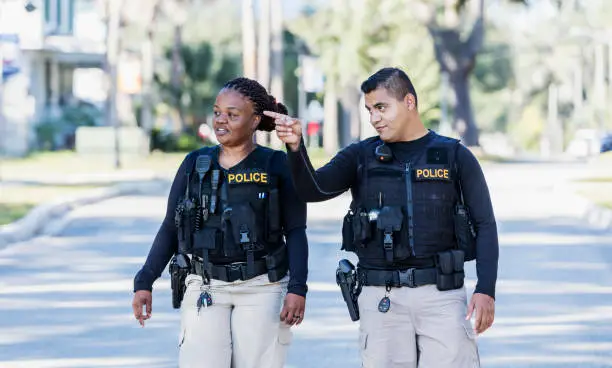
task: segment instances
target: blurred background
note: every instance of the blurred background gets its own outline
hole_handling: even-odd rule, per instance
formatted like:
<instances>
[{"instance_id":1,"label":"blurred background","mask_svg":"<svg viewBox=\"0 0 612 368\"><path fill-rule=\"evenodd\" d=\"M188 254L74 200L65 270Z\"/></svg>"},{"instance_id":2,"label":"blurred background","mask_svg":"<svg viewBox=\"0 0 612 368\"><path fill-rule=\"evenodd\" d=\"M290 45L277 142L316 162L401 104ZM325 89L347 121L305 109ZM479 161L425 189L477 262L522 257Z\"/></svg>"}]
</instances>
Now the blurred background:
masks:
<instances>
[{"instance_id":1,"label":"blurred background","mask_svg":"<svg viewBox=\"0 0 612 368\"><path fill-rule=\"evenodd\" d=\"M159 281L158 314L149 327L170 333L144 335L130 318L131 279L142 263L164 213L167 188L186 152L217 142L210 127L214 100L223 83L240 75L257 79L302 122L314 166L319 167L346 145L376 134L369 124L359 85L380 67L393 66L405 69L417 89L420 113L427 127L462 140L482 162L494 201L501 241L500 279L499 326L481 339L484 366L610 366L612 346L605 339L612 336L610 313L612 222L612 2L603 0L148 0L0 0L0 311L0 367L172 366L177 313L171 310L166 275ZM299 330L290 360L292 367L331 366L341 360L357 367L355 325L349 323L332 277L338 257L340 220L350 199L344 195L335 202L309 205L313 317ZM42 334L28 318L32 300L42 296L56 300L53 309L37 317L50 331ZM257 132L257 143L283 149L276 136ZM543 282L550 296L535 302L531 291ZM574 278L579 271L581 282L561 286L541 280ZM531 331L523 326L545 320L551 313L564 314ZM96 326L86 327L91 311L105 315ZM67 265L65 259L78 260L78 265ZM583 249L580 257L567 249ZM535 319L521 320L519 315L530 315ZM326 351L313 358L308 352ZM80 354L68 349L80 345Z\"/></svg>"}]
</instances>

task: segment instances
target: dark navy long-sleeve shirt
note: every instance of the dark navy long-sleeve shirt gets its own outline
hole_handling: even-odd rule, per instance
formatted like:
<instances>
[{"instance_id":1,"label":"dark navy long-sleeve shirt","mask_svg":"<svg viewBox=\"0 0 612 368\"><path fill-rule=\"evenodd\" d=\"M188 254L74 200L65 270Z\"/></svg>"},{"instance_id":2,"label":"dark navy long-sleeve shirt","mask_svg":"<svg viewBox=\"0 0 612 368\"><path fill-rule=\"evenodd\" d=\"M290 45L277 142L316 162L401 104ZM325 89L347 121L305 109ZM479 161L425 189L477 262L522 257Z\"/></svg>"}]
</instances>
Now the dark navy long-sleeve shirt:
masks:
<instances>
[{"instance_id":1,"label":"dark navy long-sleeve shirt","mask_svg":"<svg viewBox=\"0 0 612 368\"><path fill-rule=\"evenodd\" d=\"M488 189L483 172L477 159L465 146L459 145L457 152L457 161L465 204L469 207L473 223L477 231L477 254L476 265L478 282L475 289L475 293L481 293L495 297L499 251L498 244L497 228L491 201ZM365 141L353 144L341 150L329 163L315 171L310 163L305 146L302 141L297 152L288 151L289 162L293 177L294 183L302 199L308 202L314 202L323 201L338 196L357 184L358 160L359 154ZM397 160L403 162L411 161L424 150L435 133L431 132L422 138L412 141L392 143L388 144ZM428 267L429 260L410 258L401 267Z\"/></svg>"},{"instance_id":2,"label":"dark navy long-sleeve shirt","mask_svg":"<svg viewBox=\"0 0 612 368\"><path fill-rule=\"evenodd\" d=\"M307 208L306 203L298 197L292 182L287 160L287 155L281 151L275 151L270 164L270 175L279 177L279 186L281 210L281 219L288 251L290 280L288 286L289 293L305 296L307 292L308 256L308 246L306 234L306 216ZM152 286L155 280L159 278L172 256L176 253L178 248L177 229L174 222L175 207L181 194L185 192L186 184L185 168L187 160L183 160L173 181L168 198L166 214L154 240L145 263L134 279L134 291L141 290L152 290ZM214 260L210 261L224 263L223 260ZM243 163L240 163L233 168L237 168Z\"/></svg>"}]
</instances>

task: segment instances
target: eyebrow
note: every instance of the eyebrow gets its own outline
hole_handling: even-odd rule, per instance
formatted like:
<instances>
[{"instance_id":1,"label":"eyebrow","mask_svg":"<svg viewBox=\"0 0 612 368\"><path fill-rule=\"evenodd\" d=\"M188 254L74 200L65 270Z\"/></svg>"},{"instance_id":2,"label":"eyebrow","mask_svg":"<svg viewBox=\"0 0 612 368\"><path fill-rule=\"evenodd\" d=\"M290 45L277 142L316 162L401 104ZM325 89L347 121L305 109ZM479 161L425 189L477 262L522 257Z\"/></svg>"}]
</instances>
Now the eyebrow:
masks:
<instances>
[{"instance_id":1,"label":"eyebrow","mask_svg":"<svg viewBox=\"0 0 612 368\"><path fill-rule=\"evenodd\" d=\"M240 112L241 111L243 111L240 108L232 106L228 106L227 109L228 110L236 110ZM216 108L220 108L219 106L215 104L213 107Z\"/></svg>"}]
</instances>

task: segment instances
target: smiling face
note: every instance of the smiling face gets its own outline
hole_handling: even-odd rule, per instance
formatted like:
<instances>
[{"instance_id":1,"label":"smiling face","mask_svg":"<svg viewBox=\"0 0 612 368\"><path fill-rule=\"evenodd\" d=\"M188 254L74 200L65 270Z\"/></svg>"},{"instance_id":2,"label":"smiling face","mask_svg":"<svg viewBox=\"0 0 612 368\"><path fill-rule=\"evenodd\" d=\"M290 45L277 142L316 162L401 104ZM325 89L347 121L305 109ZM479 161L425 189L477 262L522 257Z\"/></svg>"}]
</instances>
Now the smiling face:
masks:
<instances>
[{"instance_id":1,"label":"smiling face","mask_svg":"<svg viewBox=\"0 0 612 368\"><path fill-rule=\"evenodd\" d=\"M407 94L403 100L399 100L388 92L386 88L378 88L365 95L365 100L366 108L370 115L370 122L377 132L382 140L386 142L393 142L402 141L406 134L407 129L416 111L415 106L415 100L413 95Z\"/></svg>"},{"instance_id":2,"label":"smiling face","mask_svg":"<svg viewBox=\"0 0 612 368\"><path fill-rule=\"evenodd\" d=\"M223 89L217 96L213 110L214 118L213 127L216 137L220 144L227 146L237 146L243 144L252 139L253 134L262 117L255 114L253 103L246 97L237 91L229 89Z\"/></svg>"}]
</instances>

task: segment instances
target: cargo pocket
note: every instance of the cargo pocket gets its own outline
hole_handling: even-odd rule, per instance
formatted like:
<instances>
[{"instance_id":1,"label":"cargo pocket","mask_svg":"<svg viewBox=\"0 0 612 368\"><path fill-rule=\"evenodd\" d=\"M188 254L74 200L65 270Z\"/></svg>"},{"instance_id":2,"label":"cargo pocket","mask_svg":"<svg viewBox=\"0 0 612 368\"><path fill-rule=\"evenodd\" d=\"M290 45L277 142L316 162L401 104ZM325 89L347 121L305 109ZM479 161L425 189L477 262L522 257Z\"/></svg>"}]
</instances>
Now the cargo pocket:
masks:
<instances>
[{"instance_id":1,"label":"cargo pocket","mask_svg":"<svg viewBox=\"0 0 612 368\"><path fill-rule=\"evenodd\" d=\"M476 368L480 368L480 361L478 349L476 341L477 336L473 329L469 320L465 320L463 324L464 329L467 336L467 342L468 346L465 346L462 350L464 354L469 354L470 356L465 357L464 361L470 363L465 367Z\"/></svg>"},{"instance_id":2,"label":"cargo pocket","mask_svg":"<svg viewBox=\"0 0 612 368\"><path fill-rule=\"evenodd\" d=\"M360 349L364 352L365 352L367 348L368 338L368 334L364 332L360 332L360 338L359 336L360 342L359 340Z\"/></svg>"}]
</instances>

